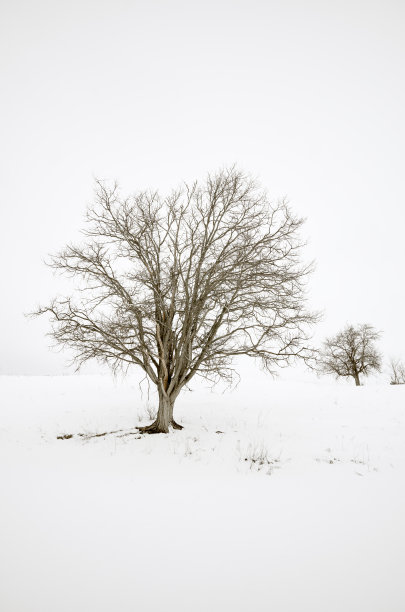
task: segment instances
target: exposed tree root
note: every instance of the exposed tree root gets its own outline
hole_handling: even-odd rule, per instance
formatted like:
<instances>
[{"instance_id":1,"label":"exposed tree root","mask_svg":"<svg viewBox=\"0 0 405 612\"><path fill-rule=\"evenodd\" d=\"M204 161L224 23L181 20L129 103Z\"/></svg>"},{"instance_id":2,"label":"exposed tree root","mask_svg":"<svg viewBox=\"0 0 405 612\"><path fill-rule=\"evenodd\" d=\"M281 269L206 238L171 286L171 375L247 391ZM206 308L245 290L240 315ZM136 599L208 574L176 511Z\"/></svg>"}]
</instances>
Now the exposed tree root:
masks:
<instances>
[{"instance_id":1,"label":"exposed tree root","mask_svg":"<svg viewBox=\"0 0 405 612\"><path fill-rule=\"evenodd\" d=\"M56 437L57 439L62 440L70 439L74 437L78 437L86 439L96 438L103 437L110 435L118 434L122 434L120 437L131 435L135 435L139 434L139 428L133 428L133 430L127 430L123 429L110 431L94 434L76 433L78 434L64 434Z\"/></svg>"},{"instance_id":2,"label":"exposed tree root","mask_svg":"<svg viewBox=\"0 0 405 612\"><path fill-rule=\"evenodd\" d=\"M169 432L162 431L162 429L158 426L156 422L153 422L153 423L147 426L143 426L138 428L138 430L141 434L145 433L148 434L167 433Z\"/></svg>"},{"instance_id":3,"label":"exposed tree root","mask_svg":"<svg viewBox=\"0 0 405 612\"><path fill-rule=\"evenodd\" d=\"M171 425L174 428L172 429L181 430L183 429L183 426L179 424L175 421L174 422L174 418L173 420L172 418Z\"/></svg>"}]
</instances>

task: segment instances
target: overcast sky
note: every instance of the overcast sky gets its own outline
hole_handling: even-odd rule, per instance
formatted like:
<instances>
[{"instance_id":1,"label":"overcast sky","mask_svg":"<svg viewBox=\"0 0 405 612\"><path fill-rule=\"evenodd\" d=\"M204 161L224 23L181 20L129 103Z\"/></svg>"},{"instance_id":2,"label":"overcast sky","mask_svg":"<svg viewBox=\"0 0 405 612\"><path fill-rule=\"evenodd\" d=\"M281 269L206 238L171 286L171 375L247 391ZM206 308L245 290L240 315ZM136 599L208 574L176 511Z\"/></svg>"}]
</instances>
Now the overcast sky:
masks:
<instances>
[{"instance_id":1,"label":"overcast sky","mask_svg":"<svg viewBox=\"0 0 405 612\"><path fill-rule=\"evenodd\" d=\"M385 332L380 344L386 356L405 356L404 290L405 246L404 235L405 87L405 4L402 0L332 1L154 1L10 1L1 3L1 224L1 374L50 374L66 372L66 357L48 350L47 321L27 321L22 314L51 298L60 289L42 259L78 235L86 205L91 201L94 177L118 180L126 193L155 186L164 190L233 162L259 178L274 199L287 195L295 212L306 217L307 259L315 259L318 266L310 284L312 305L325 312L315 339L337 331L346 323L369 322Z\"/></svg>"}]
</instances>

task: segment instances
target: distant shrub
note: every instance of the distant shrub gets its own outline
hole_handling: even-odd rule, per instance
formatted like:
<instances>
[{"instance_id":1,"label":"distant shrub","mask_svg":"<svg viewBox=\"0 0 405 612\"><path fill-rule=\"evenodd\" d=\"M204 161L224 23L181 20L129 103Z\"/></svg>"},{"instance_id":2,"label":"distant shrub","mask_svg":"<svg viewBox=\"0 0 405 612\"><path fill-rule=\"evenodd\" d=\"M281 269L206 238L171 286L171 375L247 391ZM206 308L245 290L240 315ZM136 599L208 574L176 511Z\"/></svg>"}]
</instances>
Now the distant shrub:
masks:
<instances>
[{"instance_id":1,"label":"distant shrub","mask_svg":"<svg viewBox=\"0 0 405 612\"><path fill-rule=\"evenodd\" d=\"M390 378L391 376L390 385L396 385L405 384L405 364L401 360L397 359L390 359Z\"/></svg>"}]
</instances>

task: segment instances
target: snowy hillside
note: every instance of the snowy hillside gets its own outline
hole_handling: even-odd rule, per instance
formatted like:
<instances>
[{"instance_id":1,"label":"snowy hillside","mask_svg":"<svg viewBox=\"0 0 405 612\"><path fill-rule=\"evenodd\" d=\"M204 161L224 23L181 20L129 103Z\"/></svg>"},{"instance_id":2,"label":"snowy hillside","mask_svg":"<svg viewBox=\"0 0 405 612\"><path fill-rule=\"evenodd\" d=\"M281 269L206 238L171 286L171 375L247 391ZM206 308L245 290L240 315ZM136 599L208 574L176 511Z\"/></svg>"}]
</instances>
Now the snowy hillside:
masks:
<instances>
[{"instance_id":1,"label":"snowy hillside","mask_svg":"<svg viewBox=\"0 0 405 612\"><path fill-rule=\"evenodd\" d=\"M139 437L134 426L147 423L154 406L131 379L116 383L107 377L69 376L65 377L0 377L1 506L0 609L6 612L80 612L175 611L402 612L405 608L405 489L405 386L372 385L359 388L326 382L296 384L258 377L254 383L247 381L234 391L221 394L201 389L179 398L175 417L185 428L167 435ZM56 437L81 433L66 440ZM116 434L90 437L108 431Z\"/></svg>"}]
</instances>

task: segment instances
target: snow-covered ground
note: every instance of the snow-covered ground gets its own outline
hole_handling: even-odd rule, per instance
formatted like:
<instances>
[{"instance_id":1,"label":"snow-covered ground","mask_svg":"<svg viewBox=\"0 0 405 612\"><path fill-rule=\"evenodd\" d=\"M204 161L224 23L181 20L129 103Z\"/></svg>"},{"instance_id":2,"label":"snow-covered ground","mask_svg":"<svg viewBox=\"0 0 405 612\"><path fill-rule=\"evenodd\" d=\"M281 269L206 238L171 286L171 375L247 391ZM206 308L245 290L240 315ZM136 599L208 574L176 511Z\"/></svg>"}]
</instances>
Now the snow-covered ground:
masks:
<instances>
[{"instance_id":1,"label":"snow-covered ground","mask_svg":"<svg viewBox=\"0 0 405 612\"><path fill-rule=\"evenodd\" d=\"M0 472L1 486L0 609L5 612L184 612L215 611L334 612L404 612L405 604L405 388L374 384L358 388L326 381L296 383L265 378L247 379L234 391L222 394L200 389L180 397L175 413L185 430L158 436L123 435L141 421L148 422L146 396L141 397L136 380L115 381L101 376L68 376L64 377L0 377ZM105 437L57 439L62 434L99 432L125 430Z\"/></svg>"}]
</instances>

